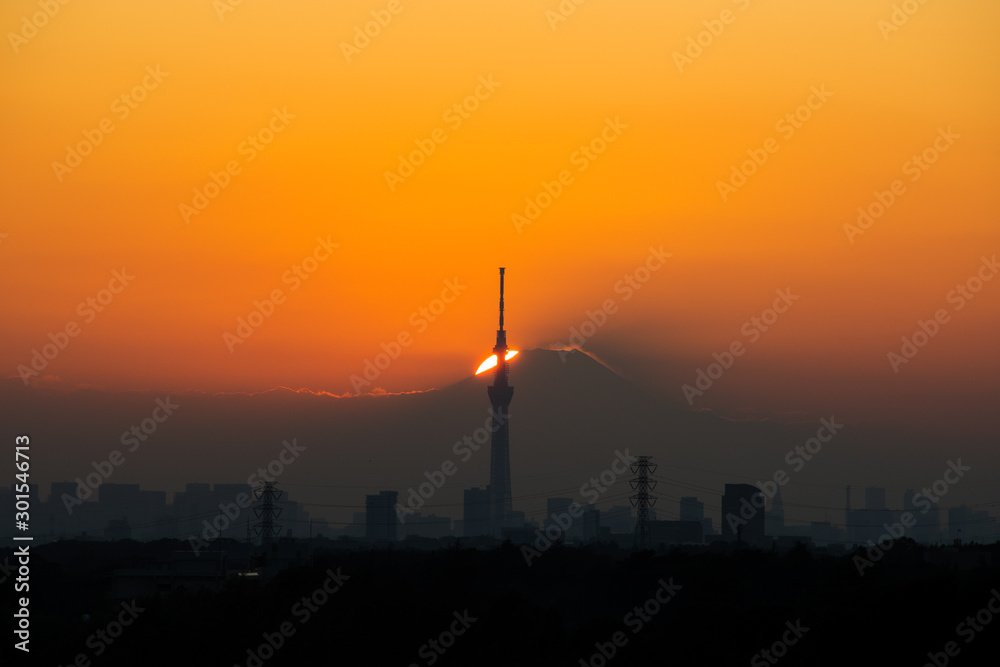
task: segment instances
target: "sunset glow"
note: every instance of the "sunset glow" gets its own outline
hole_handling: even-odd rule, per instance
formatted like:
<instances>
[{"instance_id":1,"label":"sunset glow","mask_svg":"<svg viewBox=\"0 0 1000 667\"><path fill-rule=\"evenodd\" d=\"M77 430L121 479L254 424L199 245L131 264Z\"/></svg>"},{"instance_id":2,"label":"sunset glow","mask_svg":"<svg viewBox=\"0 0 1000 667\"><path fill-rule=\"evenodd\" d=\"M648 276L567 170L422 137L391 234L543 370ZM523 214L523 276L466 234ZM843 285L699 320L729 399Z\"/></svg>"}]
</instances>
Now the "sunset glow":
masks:
<instances>
[{"instance_id":1,"label":"sunset glow","mask_svg":"<svg viewBox=\"0 0 1000 667\"><path fill-rule=\"evenodd\" d=\"M509 321L523 349L577 345L687 406L682 390L784 288L801 297L696 405L736 409L744 404L873 410L900 386L935 387L949 400L981 400L988 387L964 375L970 367L997 378L1000 281L989 282L958 312L946 299L1000 249L996 155L1000 149L999 40L1000 4L986 0L924 4L897 27L892 2L772 3L592 2L563 17L556 2L474 3L459 10L442 0L408 4L383 27L366 27L387 3L137 3L125 0L64 6L38 29L22 26L41 10L35 0L10 0L0 10L0 23L15 36L0 64L6 128L0 172L5 322L0 360L7 376L38 385L257 391L283 385L354 394L354 376L392 393L458 382L496 327L496 266L509 266ZM942 307L954 317L915 360L894 368L886 358ZM650 247L672 255L650 274ZM80 328L63 349L53 342L68 326ZM772 384L756 381L764 367Z\"/></svg>"}]
</instances>

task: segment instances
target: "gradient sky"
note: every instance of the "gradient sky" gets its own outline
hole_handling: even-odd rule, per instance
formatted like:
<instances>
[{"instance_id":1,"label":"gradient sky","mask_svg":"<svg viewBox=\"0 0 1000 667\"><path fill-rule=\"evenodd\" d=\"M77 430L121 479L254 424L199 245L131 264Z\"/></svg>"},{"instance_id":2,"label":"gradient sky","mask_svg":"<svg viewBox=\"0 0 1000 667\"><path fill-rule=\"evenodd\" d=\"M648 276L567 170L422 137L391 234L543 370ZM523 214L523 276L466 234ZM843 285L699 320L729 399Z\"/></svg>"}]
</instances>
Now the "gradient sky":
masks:
<instances>
[{"instance_id":1,"label":"gradient sky","mask_svg":"<svg viewBox=\"0 0 1000 667\"><path fill-rule=\"evenodd\" d=\"M1000 6L988 0L923 4L898 30L886 31L894 2L589 1L553 27L547 15L559 2L401 2L393 16L384 2L246 2L220 15L217 2L69 2L35 31L24 26L40 5L11 0L0 9L7 45L0 59L2 121L0 278L3 282L0 364L10 377L71 321L81 329L32 382L126 389L254 391L281 385L345 393L387 342L409 333L412 341L371 385L392 392L443 386L469 375L490 352L496 325L497 266L507 266L509 342L520 349L569 344L571 330L612 298L618 310L582 345L628 377L686 406L682 388L734 341L750 341L740 329L787 288L801 298L691 407L766 414L847 412L859 419L986 422L998 396L1000 280L990 281L960 311L947 295L1000 250L998 209ZM896 373L886 357L940 308L951 316L930 343ZM277 288L286 300L232 352L223 337ZM850 238L845 228L898 178L906 189L864 233ZM777 151L723 201L717 183L770 140ZM204 210L186 220L181 208L233 160L239 171ZM446 139L392 190L384 174L437 131ZM512 219L565 169L572 179L534 221L519 228ZM98 295L121 268L135 278L89 321L78 305ZM296 287L285 273L315 251L318 236L340 246ZM104 121L114 127L69 173L53 166ZM615 288L659 247L672 256L637 291ZM949 129L957 136L917 180L909 162ZM455 280L465 288L425 329L415 316ZM831 93L792 133L777 123L823 88ZM374 13L392 19L348 60L344 50ZM584 160L579 153L611 120L622 129L602 154ZM707 26L723 29L682 69L676 58ZM269 125L282 128L252 158L246 142ZM481 97L466 119L447 112L478 89ZM133 110L119 100L147 81Z\"/></svg>"}]
</instances>

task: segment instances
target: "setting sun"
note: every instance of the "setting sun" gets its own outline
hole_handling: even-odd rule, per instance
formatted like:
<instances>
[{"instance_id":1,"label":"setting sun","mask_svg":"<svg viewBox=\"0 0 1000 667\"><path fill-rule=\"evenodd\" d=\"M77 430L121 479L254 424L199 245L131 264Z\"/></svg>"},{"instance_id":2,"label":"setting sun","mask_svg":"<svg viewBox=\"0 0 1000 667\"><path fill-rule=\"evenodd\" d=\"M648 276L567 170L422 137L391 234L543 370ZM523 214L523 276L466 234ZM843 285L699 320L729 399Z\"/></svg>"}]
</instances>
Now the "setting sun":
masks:
<instances>
[{"instance_id":1,"label":"setting sun","mask_svg":"<svg viewBox=\"0 0 1000 667\"><path fill-rule=\"evenodd\" d=\"M476 375L480 374L490 369L494 368L497 364L497 355L494 354L482 363L476 371ZM509 350L505 356L505 360L509 360L519 353L515 350Z\"/></svg>"}]
</instances>

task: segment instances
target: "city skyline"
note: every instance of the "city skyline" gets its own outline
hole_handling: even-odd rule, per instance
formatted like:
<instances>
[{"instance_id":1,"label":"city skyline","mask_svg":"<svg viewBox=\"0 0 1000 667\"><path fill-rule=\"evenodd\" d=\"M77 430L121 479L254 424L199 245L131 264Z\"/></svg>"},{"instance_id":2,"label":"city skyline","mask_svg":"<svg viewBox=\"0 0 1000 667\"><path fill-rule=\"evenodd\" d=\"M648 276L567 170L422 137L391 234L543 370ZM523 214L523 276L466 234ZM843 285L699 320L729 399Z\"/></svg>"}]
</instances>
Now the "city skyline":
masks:
<instances>
[{"instance_id":1,"label":"city skyline","mask_svg":"<svg viewBox=\"0 0 1000 667\"><path fill-rule=\"evenodd\" d=\"M108 427L135 421L133 427L120 431L120 444L90 442L89 448L106 448L103 455L62 461L86 487L97 487L106 480L180 491L190 478L176 464L179 446L194 452L207 445L203 431L225 428L232 437L255 445L243 448L246 483L255 485L267 477L268 459L281 489L294 490L305 504L364 507L348 489L367 478L367 493L396 488L403 511L455 516L464 489L490 486L495 412L476 398L497 375L484 372L452 387L425 394L346 399L369 403L360 414L355 408L330 413L343 399L290 392L249 396L111 394L115 414L150 415L147 419L110 417L94 424L93 432L108 433ZM843 487L865 488L879 484L869 475L857 475L857 462L869 457L872 434L862 437L865 428L839 423L835 417L785 425L762 422L693 421L683 411L666 413L681 439L698 446L688 449L665 442L649 447L655 461L670 470L661 488L672 498L708 492L721 498L724 485L737 482L774 486L782 475L784 498L795 507L788 512L788 525L808 526L811 522L843 523ZM642 440L661 429L664 406L628 383L606 366L580 352L526 350L511 362L516 371L527 375L519 449L513 476L520 489L511 500L536 499L556 489L574 489L576 503L590 504L585 492L623 443L637 437ZM364 460L364 447L399 438L384 424L405 414L399 434L407 433L406 422L435 424L434 428L419 427L417 441L425 443L406 458L384 464L385 475L371 469L361 478L351 468ZM931 450L897 470L890 485L899 505L902 491L927 489L948 465ZM994 489L977 459L972 478L952 487L940 507L988 508L995 502ZM566 469L560 462L573 438L539 451L552 424L578 428L588 446L574 455L580 463ZM68 406L72 393L50 390L16 389L11 405L28 415L49 405L56 395ZM609 417L591 410L582 419L572 406L597 404L608 390L618 392L623 405L648 401L648 408ZM267 437L261 432L270 411L255 406L276 404L295 410L299 437L287 437L284 426L267 425ZM224 456L199 458L202 479L232 480L234 461ZM342 431L356 434L355 455L345 459L342 452L321 445ZM740 442L747 449L724 469L713 462L716 453ZM83 408L89 419L107 412L104 393L97 391ZM312 512L335 525L347 523L346 511L337 515L321 510ZM65 482L43 466L36 478L43 484ZM613 493L624 504L629 494L621 477ZM514 507L537 521L539 507ZM555 398L577 394L564 409ZM308 466L296 465L299 455L312 458ZM47 438L58 443L63 437L57 429ZM724 438L719 449L705 441L714 441ZM183 414L187 424L176 430ZM619 431L630 420L632 430ZM25 399L37 395L41 402Z\"/></svg>"},{"instance_id":2,"label":"city skyline","mask_svg":"<svg viewBox=\"0 0 1000 667\"><path fill-rule=\"evenodd\" d=\"M264 487L229 483L187 483L183 491L144 489L140 485L107 482L80 499L75 481L54 482L44 500L35 486L31 497L45 508L46 526L37 536L41 543L59 539L183 539L195 552L220 538L245 541L247 528L257 522L253 509L261 504L254 496ZM696 539L665 539L665 544L708 544L714 540L732 541L735 528L754 522L756 535L772 538L805 539L820 546L848 547L876 539L906 511L917 512L924 507L912 488L893 494L894 501L887 503L885 487L866 487L862 507L844 505L840 516L827 521L784 521L785 508L780 495L767 499L767 508L745 515L738 495L729 507L724 496L745 487L747 493L765 495L757 486L744 484L728 484L715 495L703 489L700 496L676 496L670 492L689 488L682 485L665 493L652 493L659 502L650 519L655 523L695 522L704 526ZM283 513L276 538L349 537L402 542L411 537L493 537L488 518L491 501L480 488L465 489L464 503L429 505L401 517L396 506L398 492L382 490L365 496L366 502L347 508L353 513L352 521L334 521L310 516L324 505L302 504L293 499L294 488L279 501ZM963 504L932 507L909 536L924 544L950 544L957 540L982 542L1000 538L1000 528L989 510ZM614 518L599 518L597 526L613 528L614 538L624 547L630 546L636 522L626 496L616 495L600 500L597 506ZM526 523L511 528L545 529L556 515L569 514L570 505L583 505L572 498L548 497L543 508L516 512ZM570 531L560 530L560 539L577 544L612 539L612 535L583 535L581 520ZM374 501L381 514L373 522L365 518ZM392 527L392 536L370 534L373 525L379 531ZM531 531L518 535L519 539L534 539ZM259 545L262 536L252 532L252 542ZM469 530L470 521L480 528ZM626 510L625 520L617 516ZM668 481L653 475L662 484Z\"/></svg>"}]
</instances>

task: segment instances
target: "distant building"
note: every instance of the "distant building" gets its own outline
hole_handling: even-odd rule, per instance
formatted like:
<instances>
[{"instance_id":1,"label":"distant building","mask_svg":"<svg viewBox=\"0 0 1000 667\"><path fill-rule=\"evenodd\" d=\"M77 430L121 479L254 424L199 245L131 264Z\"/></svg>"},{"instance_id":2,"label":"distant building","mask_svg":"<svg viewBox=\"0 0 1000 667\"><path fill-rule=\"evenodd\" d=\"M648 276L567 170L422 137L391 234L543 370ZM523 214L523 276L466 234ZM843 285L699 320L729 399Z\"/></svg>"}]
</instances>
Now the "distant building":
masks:
<instances>
[{"instance_id":1,"label":"distant building","mask_svg":"<svg viewBox=\"0 0 1000 667\"><path fill-rule=\"evenodd\" d=\"M77 490L78 486L76 482L52 482L50 487L51 491L48 500L49 503L58 502L62 507L67 502L62 499L63 494L70 496L70 500L77 499Z\"/></svg>"},{"instance_id":2,"label":"distant building","mask_svg":"<svg viewBox=\"0 0 1000 667\"><path fill-rule=\"evenodd\" d=\"M203 523L206 519L210 522L218 512L218 507L211 504L211 485L206 483L186 483L184 491L174 493L172 511L177 520L176 526L177 532L185 538L189 535L201 536L204 531Z\"/></svg>"},{"instance_id":3,"label":"distant building","mask_svg":"<svg viewBox=\"0 0 1000 667\"><path fill-rule=\"evenodd\" d=\"M588 542L600 538L600 520L601 512L592 504L585 506L581 519L582 525L582 539Z\"/></svg>"},{"instance_id":4,"label":"distant building","mask_svg":"<svg viewBox=\"0 0 1000 667\"><path fill-rule=\"evenodd\" d=\"M865 509L872 510L887 509L885 488L879 487L867 487L865 490Z\"/></svg>"},{"instance_id":5,"label":"distant building","mask_svg":"<svg viewBox=\"0 0 1000 667\"><path fill-rule=\"evenodd\" d=\"M701 522L704 517L704 503L698 501L697 497L681 497L680 502L680 507L679 516L681 521L694 521Z\"/></svg>"},{"instance_id":6,"label":"distant building","mask_svg":"<svg viewBox=\"0 0 1000 667\"><path fill-rule=\"evenodd\" d=\"M80 500L77 495L77 482L51 482L51 490L46 505L47 522L45 526L50 538L65 538L74 532L75 524L79 522L79 515L84 512L70 512L70 510L80 510L81 506L77 504ZM74 521L74 514L77 514L76 521Z\"/></svg>"},{"instance_id":7,"label":"distant building","mask_svg":"<svg viewBox=\"0 0 1000 667\"><path fill-rule=\"evenodd\" d=\"M928 544L941 542L942 538L940 520L940 509L935 503L929 509L922 504L918 507L913 501L917 494L912 490L906 490L903 496L903 512L909 512L914 518L917 524L908 530L908 536L919 542Z\"/></svg>"},{"instance_id":8,"label":"distant building","mask_svg":"<svg viewBox=\"0 0 1000 667\"><path fill-rule=\"evenodd\" d=\"M127 539L131 539L131 530L127 519L123 517L119 519L110 519L104 533L105 539L113 541Z\"/></svg>"},{"instance_id":9,"label":"distant building","mask_svg":"<svg viewBox=\"0 0 1000 667\"><path fill-rule=\"evenodd\" d=\"M571 498L553 497L547 499L547 507L545 521L545 525L551 524L553 515L569 514L570 505L574 502Z\"/></svg>"},{"instance_id":10,"label":"distant building","mask_svg":"<svg viewBox=\"0 0 1000 667\"><path fill-rule=\"evenodd\" d=\"M616 533L620 534L631 533L634 529L634 520L632 516L632 508L629 506L613 506L602 514L602 519L603 525L609 527L612 533Z\"/></svg>"},{"instance_id":11,"label":"distant building","mask_svg":"<svg viewBox=\"0 0 1000 667\"><path fill-rule=\"evenodd\" d=\"M583 523L581 517L575 516L571 513L570 509L574 502L571 498L554 497L547 499L547 508L546 515L542 524L543 528L553 525L557 525L555 517L564 525L567 519L571 522L565 530L565 537L578 539L583 537ZM580 510L575 510L579 514Z\"/></svg>"},{"instance_id":12,"label":"distant building","mask_svg":"<svg viewBox=\"0 0 1000 667\"><path fill-rule=\"evenodd\" d=\"M527 525L519 527L508 527L503 529L501 537L504 541L509 540L514 544L533 544L536 539L535 529Z\"/></svg>"},{"instance_id":13,"label":"distant building","mask_svg":"<svg viewBox=\"0 0 1000 667\"><path fill-rule=\"evenodd\" d=\"M972 514L972 524L969 532L973 541L980 543L992 543L1000 540L1000 532L996 517L991 516L986 510L974 510Z\"/></svg>"},{"instance_id":14,"label":"distant building","mask_svg":"<svg viewBox=\"0 0 1000 667\"><path fill-rule=\"evenodd\" d=\"M396 491L381 491L376 495L366 495L366 538L373 540L381 540L396 541L398 520L395 510L398 495Z\"/></svg>"},{"instance_id":15,"label":"distant building","mask_svg":"<svg viewBox=\"0 0 1000 667\"><path fill-rule=\"evenodd\" d=\"M721 506L721 538L727 541L742 541L755 546L763 544L765 520L765 496L757 486L746 484L726 484Z\"/></svg>"},{"instance_id":16,"label":"distant building","mask_svg":"<svg viewBox=\"0 0 1000 667\"><path fill-rule=\"evenodd\" d=\"M167 491L145 490L140 490L140 505L134 514L130 513L129 517L138 525L138 539L145 540L152 540L171 537L173 533L165 530L161 521L167 512Z\"/></svg>"},{"instance_id":17,"label":"distant building","mask_svg":"<svg viewBox=\"0 0 1000 667\"><path fill-rule=\"evenodd\" d=\"M326 519L312 519L310 525L310 535L313 537L329 537L335 532Z\"/></svg>"},{"instance_id":18,"label":"distant building","mask_svg":"<svg viewBox=\"0 0 1000 667\"><path fill-rule=\"evenodd\" d=\"M490 497L488 489L482 489L475 487L463 491L463 537L473 537L490 534Z\"/></svg>"},{"instance_id":19,"label":"distant building","mask_svg":"<svg viewBox=\"0 0 1000 667\"><path fill-rule=\"evenodd\" d=\"M814 521L810 523L808 534L814 542L820 545L833 544L838 544L844 541L844 532L838 527L832 524L828 521Z\"/></svg>"},{"instance_id":20,"label":"distant building","mask_svg":"<svg viewBox=\"0 0 1000 667\"><path fill-rule=\"evenodd\" d=\"M975 510L964 505L947 510L949 537L953 540L961 539L963 543L967 544L971 542L984 543L992 543L1000 539L996 517L991 516L986 510Z\"/></svg>"},{"instance_id":21,"label":"distant building","mask_svg":"<svg viewBox=\"0 0 1000 667\"><path fill-rule=\"evenodd\" d=\"M354 512L352 516L352 522L344 528L343 534L348 537L355 537L359 538L364 537L367 523L365 512Z\"/></svg>"},{"instance_id":22,"label":"distant building","mask_svg":"<svg viewBox=\"0 0 1000 667\"><path fill-rule=\"evenodd\" d=\"M105 482L98 489L98 495L99 503L102 507L106 506L112 509L118 510L133 506L139 503L141 497L139 484L121 484Z\"/></svg>"},{"instance_id":23,"label":"distant building","mask_svg":"<svg viewBox=\"0 0 1000 667\"><path fill-rule=\"evenodd\" d=\"M511 510L508 515L508 527L520 528L526 526L526 515L524 511L516 510Z\"/></svg>"},{"instance_id":24,"label":"distant building","mask_svg":"<svg viewBox=\"0 0 1000 667\"><path fill-rule=\"evenodd\" d=\"M848 542L856 544L865 544L870 540L875 543L886 531L885 524L891 524L897 520L896 512L887 508L885 489L881 487L865 487L865 509L851 509L850 496L851 487L848 485L845 507L846 532Z\"/></svg>"},{"instance_id":25,"label":"distant building","mask_svg":"<svg viewBox=\"0 0 1000 667\"><path fill-rule=\"evenodd\" d=\"M887 507L885 489L881 487L866 487L865 492L865 509L858 524L859 531L857 542L862 543L871 540L876 543L886 532L886 524L891 525L896 519L895 513Z\"/></svg>"}]
</instances>

